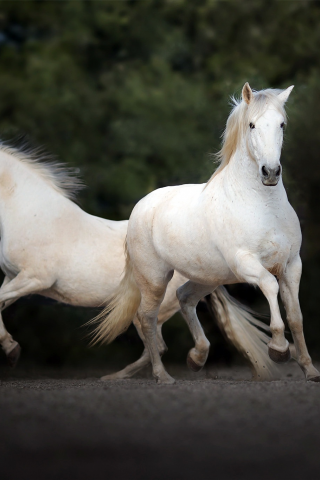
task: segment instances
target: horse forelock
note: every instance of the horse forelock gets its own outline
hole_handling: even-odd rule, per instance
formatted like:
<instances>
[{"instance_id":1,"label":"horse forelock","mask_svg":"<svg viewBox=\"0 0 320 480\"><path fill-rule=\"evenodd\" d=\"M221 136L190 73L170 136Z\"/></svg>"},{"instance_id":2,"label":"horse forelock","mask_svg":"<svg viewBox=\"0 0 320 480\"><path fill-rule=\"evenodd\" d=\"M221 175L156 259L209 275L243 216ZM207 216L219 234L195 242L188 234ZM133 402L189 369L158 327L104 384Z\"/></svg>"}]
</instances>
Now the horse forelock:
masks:
<instances>
[{"instance_id":1,"label":"horse forelock","mask_svg":"<svg viewBox=\"0 0 320 480\"><path fill-rule=\"evenodd\" d=\"M41 148L31 148L25 143L18 147L10 146L3 142L0 142L0 152L6 153L21 162L26 164L56 190L67 198L74 200L77 194L84 186L84 185L78 176L78 172L76 169L68 167L63 163L57 161L54 156L48 154Z\"/></svg>"},{"instance_id":2,"label":"horse forelock","mask_svg":"<svg viewBox=\"0 0 320 480\"><path fill-rule=\"evenodd\" d=\"M239 147L242 138L247 136L249 121L255 121L264 114L265 111L271 106L281 113L286 121L286 113L283 105L277 96L284 90L272 89L267 89L253 92L253 98L249 105L245 102L232 96L231 99L232 110L227 120L226 127L222 135L222 146L219 152L215 156L219 166L208 181L206 185L208 185L214 177L222 171L228 164L232 156Z\"/></svg>"}]
</instances>

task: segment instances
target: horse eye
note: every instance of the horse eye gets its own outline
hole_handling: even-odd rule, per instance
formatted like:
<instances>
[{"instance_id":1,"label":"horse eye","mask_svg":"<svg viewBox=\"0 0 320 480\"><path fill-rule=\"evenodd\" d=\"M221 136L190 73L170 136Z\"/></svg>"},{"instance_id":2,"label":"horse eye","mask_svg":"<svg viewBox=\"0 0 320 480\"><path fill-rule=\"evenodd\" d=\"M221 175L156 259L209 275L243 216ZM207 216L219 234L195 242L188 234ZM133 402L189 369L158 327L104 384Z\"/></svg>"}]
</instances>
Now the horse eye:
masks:
<instances>
[{"instance_id":1,"label":"horse eye","mask_svg":"<svg viewBox=\"0 0 320 480\"><path fill-rule=\"evenodd\" d=\"M283 121L280 126L282 128L284 128L284 124L285 125Z\"/></svg>"},{"instance_id":2,"label":"horse eye","mask_svg":"<svg viewBox=\"0 0 320 480\"><path fill-rule=\"evenodd\" d=\"M255 125L254 124L250 122L249 127L251 128L249 129L254 129L255 127Z\"/></svg>"}]
</instances>

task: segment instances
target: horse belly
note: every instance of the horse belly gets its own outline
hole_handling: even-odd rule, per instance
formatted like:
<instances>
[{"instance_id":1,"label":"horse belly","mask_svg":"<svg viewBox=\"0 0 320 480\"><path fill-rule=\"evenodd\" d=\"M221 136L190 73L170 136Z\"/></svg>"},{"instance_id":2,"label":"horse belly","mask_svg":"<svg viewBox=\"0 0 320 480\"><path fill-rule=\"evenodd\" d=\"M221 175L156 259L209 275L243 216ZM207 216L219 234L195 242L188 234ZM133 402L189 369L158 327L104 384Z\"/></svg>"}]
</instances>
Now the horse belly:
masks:
<instances>
[{"instance_id":1,"label":"horse belly","mask_svg":"<svg viewBox=\"0 0 320 480\"><path fill-rule=\"evenodd\" d=\"M60 302L75 306L90 307L98 307L105 304L106 300L112 296L120 282L121 276L121 270L115 271L109 268L102 272L95 269L90 272L86 271L70 271L60 276L56 283L48 290L41 292L42 295L52 298Z\"/></svg>"},{"instance_id":2,"label":"horse belly","mask_svg":"<svg viewBox=\"0 0 320 480\"><path fill-rule=\"evenodd\" d=\"M201 242L197 242L192 245L180 244L179 249L166 248L162 255L166 262L174 267L174 269L192 281L196 283L207 285L224 284L232 283L235 281L235 277L233 273L217 248L211 245L209 249L207 245L201 246Z\"/></svg>"}]
</instances>

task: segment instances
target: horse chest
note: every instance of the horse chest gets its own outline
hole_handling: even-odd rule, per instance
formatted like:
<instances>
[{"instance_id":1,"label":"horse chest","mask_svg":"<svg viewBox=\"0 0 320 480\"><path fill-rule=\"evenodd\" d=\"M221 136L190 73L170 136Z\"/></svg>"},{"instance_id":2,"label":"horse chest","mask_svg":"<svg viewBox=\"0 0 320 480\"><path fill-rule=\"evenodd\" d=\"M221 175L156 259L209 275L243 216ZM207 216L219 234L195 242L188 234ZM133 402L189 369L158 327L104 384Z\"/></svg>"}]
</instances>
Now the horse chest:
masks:
<instances>
[{"instance_id":1,"label":"horse chest","mask_svg":"<svg viewBox=\"0 0 320 480\"><path fill-rule=\"evenodd\" d=\"M261 264L275 276L279 276L288 260L291 249L291 242L287 235L283 232L275 229L271 229L265 232L264 235L260 236L255 243L255 254L259 257Z\"/></svg>"}]
</instances>

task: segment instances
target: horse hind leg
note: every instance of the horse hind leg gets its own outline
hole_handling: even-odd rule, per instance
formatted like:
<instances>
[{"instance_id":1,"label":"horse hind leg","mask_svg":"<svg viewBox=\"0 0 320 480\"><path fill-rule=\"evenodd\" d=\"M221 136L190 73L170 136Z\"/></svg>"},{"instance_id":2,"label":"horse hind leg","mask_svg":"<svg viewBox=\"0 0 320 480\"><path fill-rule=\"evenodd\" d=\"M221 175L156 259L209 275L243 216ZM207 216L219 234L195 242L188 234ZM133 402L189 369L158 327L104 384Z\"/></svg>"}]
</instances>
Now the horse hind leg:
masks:
<instances>
[{"instance_id":1,"label":"horse hind leg","mask_svg":"<svg viewBox=\"0 0 320 480\"><path fill-rule=\"evenodd\" d=\"M198 302L205 296L211 293L216 288L197 284L189 281L177 289L177 295L180 305L182 314L189 328L195 343L195 347L190 350L187 357L187 364L189 369L196 372L200 371L206 363L210 347L210 344L204 333L204 332L197 316L196 309Z\"/></svg>"},{"instance_id":2,"label":"horse hind leg","mask_svg":"<svg viewBox=\"0 0 320 480\"><path fill-rule=\"evenodd\" d=\"M167 347L162 336L162 325L168 320L177 312L181 309L176 295L176 289L182 283L179 274L175 273L172 279L169 283L163 300L161 304L158 316L157 331L157 342L159 353L161 357L167 351ZM141 356L138 360L127 366L123 369L115 373L103 376L100 380L107 381L112 380L127 379L132 377L145 367L151 364L150 356L145 344L145 340L142 331L140 323L136 316L133 322L139 335L145 346L144 350Z\"/></svg>"},{"instance_id":3,"label":"horse hind leg","mask_svg":"<svg viewBox=\"0 0 320 480\"><path fill-rule=\"evenodd\" d=\"M146 347L144 338L139 321L136 316L133 322L140 337L143 342L145 347L141 356L138 360L128 365L123 369L119 371L112 374L106 375L100 378L102 381L117 380L126 379L130 378L140 371L143 368L150 364L150 356L148 351Z\"/></svg>"},{"instance_id":4,"label":"horse hind leg","mask_svg":"<svg viewBox=\"0 0 320 480\"><path fill-rule=\"evenodd\" d=\"M134 323L140 337L143 342L145 347L141 356L138 360L128 365L123 369L117 372L101 377L101 381L117 380L128 379L132 377L140 371L145 367L151 365L150 356L148 350L145 345L145 341L142 332L140 323L136 317ZM162 325L158 323L157 328L157 335L158 349L161 357L167 350L167 348L161 333L161 329Z\"/></svg>"}]
</instances>

